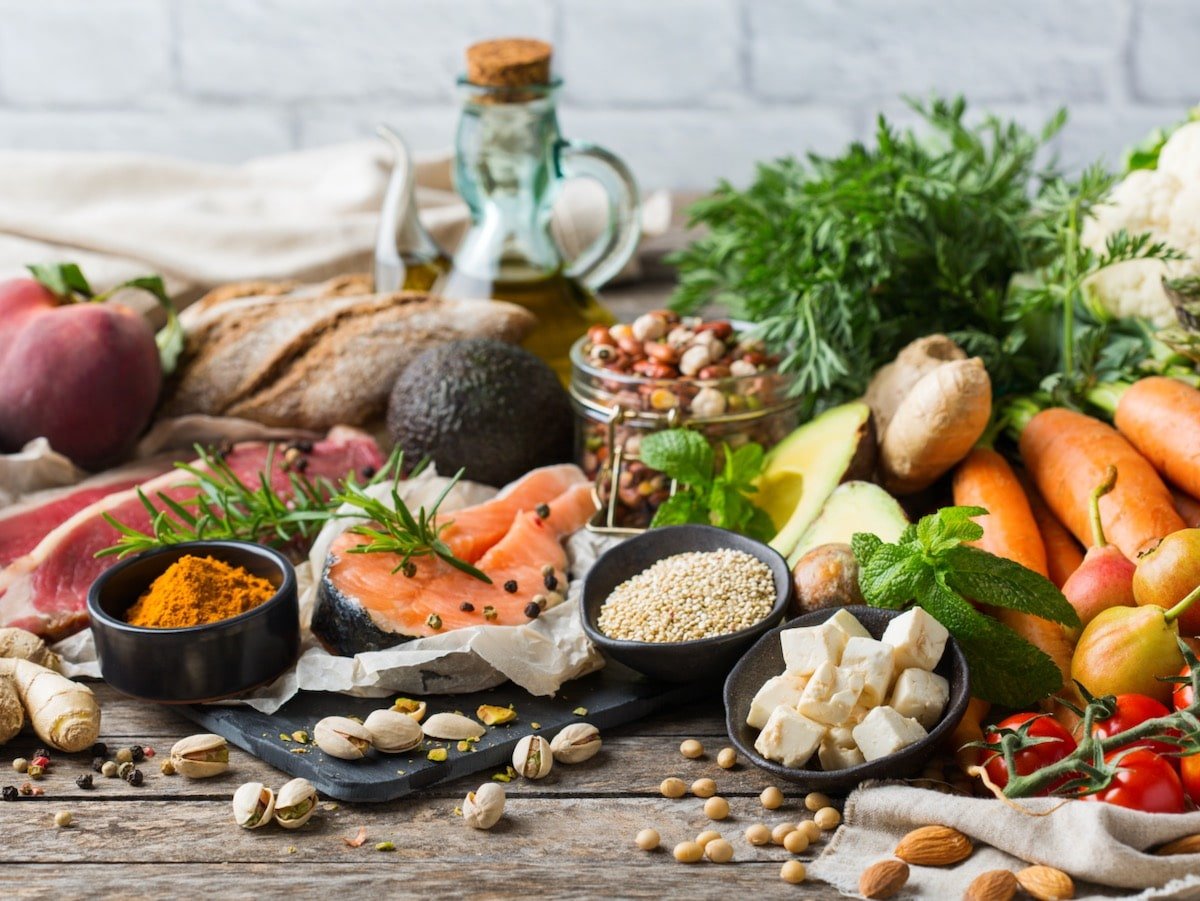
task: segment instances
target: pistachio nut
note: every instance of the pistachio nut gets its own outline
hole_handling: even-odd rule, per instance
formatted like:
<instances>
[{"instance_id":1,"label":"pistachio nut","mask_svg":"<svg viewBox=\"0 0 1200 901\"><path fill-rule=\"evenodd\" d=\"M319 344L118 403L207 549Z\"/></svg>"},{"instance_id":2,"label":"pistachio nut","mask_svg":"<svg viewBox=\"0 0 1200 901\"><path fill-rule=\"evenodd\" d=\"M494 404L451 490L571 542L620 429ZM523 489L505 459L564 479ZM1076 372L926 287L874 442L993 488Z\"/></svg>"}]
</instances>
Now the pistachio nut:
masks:
<instances>
[{"instance_id":1,"label":"pistachio nut","mask_svg":"<svg viewBox=\"0 0 1200 901\"><path fill-rule=\"evenodd\" d=\"M284 785L277 794L274 813L275 821L283 828L294 829L304 825L311 817L317 806L318 796L314 787L306 778L295 778Z\"/></svg>"},{"instance_id":2,"label":"pistachio nut","mask_svg":"<svg viewBox=\"0 0 1200 901\"><path fill-rule=\"evenodd\" d=\"M487 726L492 726L504 724L513 721L518 717L515 708L484 704L479 706L476 712L477 718Z\"/></svg>"},{"instance_id":3,"label":"pistachio nut","mask_svg":"<svg viewBox=\"0 0 1200 901\"><path fill-rule=\"evenodd\" d=\"M205 778L221 774L228 769L229 752L226 741L223 737L213 734L196 734L180 740L172 748L170 758L175 770L179 773L190 778Z\"/></svg>"},{"instance_id":4,"label":"pistachio nut","mask_svg":"<svg viewBox=\"0 0 1200 901\"><path fill-rule=\"evenodd\" d=\"M561 763L570 764L580 763L591 758L600 750L602 744L599 731L595 726L587 723L573 723L558 732L552 741L550 746L555 760Z\"/></svg>"},{"instance_id":5,"label":"pistachio nut","mask_svg":"<svg viewBox=\"0 0 1200 901\"><path fill-rule=\"evenodd\" d=\"M466 825L476 829L487 830L496 824L503 814L506 798L503 788L494 781L481 785L476 791L468 793L462 805L463 818Z\"/></svg>"},{"instance_id":6,"label":"pistachio nut","mask_svg":"<svg viewBox=\"0 0 1200 901\"><path fill-rule=\"evenodd\" d=\"M320 749L330 756L350 760L362 759L372 744L372 735L363 724L344 717L332 716L321 719L315 726L313 732L313 739Z\"/></svg>"},{"instance_id":7,"label":"pistachio nut","mask_svg":"<svg viewBox=\"0 0 1200 901\"><path fill-rule=\"evenodd\" d=\"M391 710L408 715L418 723L422 721L426 715L427 707L426 702L403 697L399 697L393 703Z\"/></svg>"},{"instance_id":8,"label":"pistachio nut","mask_svg":"<svg viewBox=\"0 0 1200 901\"><path fill-rule=\"evenodd\" d=\"M477 739L483 736L486 730L481 724L463 715L452 713L440 713L430 716L424 723L423 728L425 735L431 738L445 740Z\"/></svg>"},{"instance_id":9,"label":"pistachio nut","mask_svg":"<svg viewBox=\"0 0 1200 901\"><path fill-rule=\"evenodd\" d=\"M364 721L363 725L370 735L373 746L378 750L385 753L398 753L411 750L419 745L423 739L422 729L418 722L410 716L390 709L382 709L371 712Z\"/></svg>"},{"instance_id":10,"label":"pistachio nut","mask_svg":"<svg viewBox=\"0 0 1200 901\"><path fill-rule=\"evenodd\" d=\"M521 775L530 779L539 779L548 775L551 771L554 759L550 744L544 737L537 735L528 735L521 739L514 750L512 760L514 769Z\"/></svg>"},{"instance_id":11,"label":"pistachio nut","mask_svg":"<svg viewBox=\"0 0 1200 901\"><path fill-rule=\"evenodd\" d=\"M272 820L276 801L274 793L260 782L251 782L243 785L234 793L232 801L235 821L240 827L247 829L259 828Z\"/></svg>"}]
</instances>

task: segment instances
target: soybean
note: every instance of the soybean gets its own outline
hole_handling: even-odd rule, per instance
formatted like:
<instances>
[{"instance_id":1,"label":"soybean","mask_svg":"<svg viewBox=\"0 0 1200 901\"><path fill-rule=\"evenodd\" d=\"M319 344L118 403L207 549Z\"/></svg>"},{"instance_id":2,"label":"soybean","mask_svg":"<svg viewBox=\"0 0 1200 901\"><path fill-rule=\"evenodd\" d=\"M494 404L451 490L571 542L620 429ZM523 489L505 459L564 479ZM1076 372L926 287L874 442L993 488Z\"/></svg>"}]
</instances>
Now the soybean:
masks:
<instances>
[{"instance_id":1,"label":"soybean","mask_svg":"<svg viewBox=\"0 0 1200 901\"><path fill-rule=\"evenodd\" d=\"M698 740L692 739L687 739L680 744L680 752L685 758L692 759L696 759L700 757L705 753L702 744Z\"/></svg>"},{"instance_id":2,"label":"soybean","mask_svg":"<svg viewBox=\"0 0 1200 901\"><path fill-rule=\"evenodd\" d=\"M814 813L822 809L831 805L830 800L824 793L814 792L807 795L804 802L806 809Z\"/></svg>"},{"instance_id":3,"label":"soybean","mask_svg":"<svg viewBox=\"0 0 1200 901\"><path fill-rule=\"evenodd\" d=\"M709 819L718 821L723 820L729 816L730 810L728 802L724 797L714 796L707 799L704 805L704 813Z\"/></svg>"},{"instance_id":4,"label":"soybean","mask_svg":"<svg viewBox=\"0 0 1200 901\"><path fill-rule=\"evenodd\" d=\"M771 840L771 830L761 823L759 824L754 824L747 828L745 832L745 838L750 845L760 846L768 844Z\"/></svg>"},{"instance_id":5,"label":"soybean","mask_svg":"<svg viewBox=\"0 0 1200 901\"><path fill-rule=\"evenodd\" d=\"M781 790L774 786L769 786L760 793L760 802L765 809L774 810L778 808L783 804L784 798Z\"/></svg>"},{"instance_id":6,"label":"soybean","mask_svg":"<svg viewBox=\"0 0 1200 901\"><path fill-rule=\"evenodd\" d=\"M782 845L787 835L796 830L796 824L784 822L775 826L771 833L771 840L773 844Z\"/></svg>"},{"instance_id":7,"label":"soybean","mask_svg":"<svg viewBox=\"0 0 1200 901\"><path fill-rule=\"evenodd\" d=\"M722 748L718 755L717 760L718 766L724 769L731 769L737 764L737 755L736 750L730 747Z\"/></svg>"},{"instance_id":8,"label":"soybean","mask_svg":"<svg viewBox=\"0 0 1200 901\"><path fill-rule=\"evenodd\" d=\"M804 832L798 829L789 833L784 837L783 846L789 853L798 854L803 853L809 847L809 841Z\"/></svg>"},{"instance_id":9,"label":"soybean","mask_svg":"<svg viewBox=\"0 0 1200 901\"><path fill-rule=\"evenodd\" d=\"M687 787L683 780L676 777L669 777L660 784L660 792L664 797L674 799L680 798L686 793Z\"/></svg>"},{"instance_id":10,"label":"soybean","mask_svg":"<svg viewBox=\"0 0 1200 901\"><path fill-rule=\"evenodd\" d=\"M693 841L685 841L676 845L673 853L675 858L678 862L690 864L698 862L704 857L704 847Z\"/></svg>"},{"instance_id":11,"label":"soybean","mask_svg":"<svg viewBox=\"0 0 1200 901\"><path fill-rule=\"evenodd\" d=\"M701 778L694 781L691 787L692 792L696 797L708 799L714 796L717 789L715 782L709 778Z\"/></svg>"},{"instance_id":12,"label":"soybean","mask_svg":"<svg viewBox=\"0 0 1200 901\"><path fill-rule=\"evenodd\" d=\"M799 884L805 881L806 875L806 869L803 864L795 860L789 860L782 865L780 875L782 880L791 884Z\"/></svg>"},{"instance_id":13,"label":"soybean","mask_svg":"<svg viewBox=\"0 0 1200 901\"><path fill-rule=\"evenodd\" d=\"M660 835L654 828L646 828L638 832L635 841L640 850L651 851L659 847L660 841Z\"/></svg>"},{"instance_id":14,"label":"soybean","mask_svg":"<svg viewBox=\"0 0 1200 901\"><path fill-rule=\"evenodd\" d=\"M721 834L713 830L705 830L698 835L695 840L698 845L705 846L711 842L721 838Z\"/></svg>"},{"instance_id":15,"label":"soybean","mask_svg":"<svg viewBox=\"0 0 1200 901\"><path fill-rule=\"evenodd\" d=\"M709 860L714 863L721 864L729 862L733 857L733 847L729 841L722 839L717 839L705 845L705 853Z\"/></svg>"},{"instance_id":16,"label":"soybean","mask_svg":"<svg viewBox=\"0 0 1200 901\"><path fill-rule=\"evenodd\" d=\"M813 822L823 831L828 831L837 828L841 821L841 815L835 808L827 806L820 809L814 814Z\"/></svg>"}]
</instances>

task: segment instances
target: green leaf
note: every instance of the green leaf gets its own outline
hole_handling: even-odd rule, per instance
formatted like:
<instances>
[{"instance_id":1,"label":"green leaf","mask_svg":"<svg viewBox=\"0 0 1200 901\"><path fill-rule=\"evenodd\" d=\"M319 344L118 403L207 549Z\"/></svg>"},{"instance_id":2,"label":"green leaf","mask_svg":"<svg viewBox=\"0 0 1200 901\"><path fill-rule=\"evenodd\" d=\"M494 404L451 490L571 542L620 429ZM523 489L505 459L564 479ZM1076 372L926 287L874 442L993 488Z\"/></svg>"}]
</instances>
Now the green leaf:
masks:
<instances>
[{"instance_id":1,"label":"green leaf","mask_svg":"<svg viewBox=\"0 0 1200 901\"><path fill-rule=\"evenodd\" d=\"M753 483L761 472L765 455L763 447L759 444L754 442L750 442L732 451L726 445L725 454L726 463L725 470L725 478L744 492L749 491L755 491Z\"/></svg>"},{"instance_id":2,"label":"green leaf","mask_svg":"<svg viewBox=\"0 0 1200 901\"><path fill-rule=\"evenodd\" d=\"M93 291L78 265L71 263L53 263L49 264L31 264L26 267L37 281L62 300L76 300L75 294L89 300L93 298Z\"/></svg>"},{"instance_id":3,"label":"green leaf","mask_svg":"<svg viewBox=\"0 0 1200 901\"><path fill-rule=\"evenodd\" d=\"M976 541L983 537L983 528L971 518L986 515L988 510L980 507L959 506L957 507L945 507L920 519L916 526L916 538L928 554L936 556L965 542Z\"/></svg>"},{"instance_id":4,"label":"green leaf","mask_svg":"<svg viewBox=\"0 0 1200 901\"><path fill-rule=\"evenodd\" d=\"M1076 611L1057 588L1045 577L1019 564L974 547L959 546L945 552L941 559L946 567L945 580L949 587L961 595L992 606L1015 610L1075 628L1081 625Z\"/></svg>"},{"instance_id":5,"label":"green leaf","mask_svg":"<svg viewBox=\"0 0 1200 901\"><path fill-rule=\"evenodd\" d=\"M157 275L150 275L131 279L116 286L95 299L102 300L124 289L136 289L150 293L164 310L166 314L166 324L156 335L156 342L164 375L172 375L177 365L178 359L184 349L185 335L174 304L168 294L163 279Z\"/></svg>"},{"instance_id":6,"label":"green leaf","mask_svg":"<svg viewBox=\"0 0 1200 901\"><path fill-rule=\"evenodd\" d=\"M698 496L690 492L677 492L661 504L657 510L650 524L651 528L694 523L708 524L707 509L698 503Z\"/></svg>"},{"instance_id":7,"label":"green leaf","mask_svg":"<svg viewBox=\"0 0 1200 901\"><path fill-rule=\"evenodd\" d=\"M929 590L934 580L934 571L919 553L898 545L882 544L873 550L866 564L860 564L859 583L865 600L872 606L900 609Z\"/></svg>"},{"instance_id":8,"label":"green leaf","mask_svg":"<svg viewBox=\"0 0 1200 901\"><path fill-rule=\"evenodd\" d=\"M687 485L708 486L713 480L714 454L708 442L700 433L684 429L670 429L652 433L643 437L638 454L643 463Z\"/></svg>"},{"instance_id":9,"label":"green leaf","mask_svg":"<svg viewBox=\"0 0 1200 901\"><path fill-rule=\"evenodd\" d=\"M872 533L854 533L851 539L851 548L860 568L866 565L874 554L884 543L878 536Z\"/></svg>"},{"instance_id":10,"label":"green leaf","mask_svg":"<svg viewBox=\"0 0 1200 901\"><path fill-rule=\"evenodd\" d=\"M917 602L948 629L961 646L968 662L973 696L1011 708L1024 708L1052 694L1062 687L1062 675L1053 660L1009 628L978 611L939 579L935 579Z\"/></svg>"},{"instance_id":11,"label":"green leaf","mask_svg":"<svg viewBox=\"0 0 1200 901\"><path fill-rule=\"evenodd\" d=\"M769 542L777 532L775 525L765 510L751 504L751 513L749 519L743 527L742 532L747 536L765 543Z\"/></svg>"}]
</instances>

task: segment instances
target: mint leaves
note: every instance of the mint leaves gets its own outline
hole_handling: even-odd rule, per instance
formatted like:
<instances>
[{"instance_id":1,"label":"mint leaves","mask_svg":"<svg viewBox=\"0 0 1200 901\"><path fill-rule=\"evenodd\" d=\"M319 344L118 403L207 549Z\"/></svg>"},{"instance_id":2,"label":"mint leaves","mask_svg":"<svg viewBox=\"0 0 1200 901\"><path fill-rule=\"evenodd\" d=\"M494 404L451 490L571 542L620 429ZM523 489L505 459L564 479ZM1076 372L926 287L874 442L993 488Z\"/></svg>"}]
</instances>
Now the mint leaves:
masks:
<instances>
[{"instance_id":1,"label":"mint leaves","mask_svg":"<svg viewBox=\"0 0 1200 901\"><path fill-rule=\"evenodd\" d=\"M983 528L971 518L988 513L980 507L946 507L908 527L897 542L889 545L870 533L854 534L851 545L860 567L859 580L864 599L873 606L900 609L914 601L942 623L958 641L970 665L973 695L1014 709L1027 706L1063 687L1061 673L1052 659L1008 627L975 608L969 600L1030 614L1068 626L1079 626L1077 613L1048 579L1020 565L967 544L983 537Z\"/></svg>"},{"instance_id":2,"label":"mint leaves","mask_svg":"<svg viewBox=\"0 0 1200 901\"><path fill-rule=\"evenodd\" d=\"M685 429L669 429L644 436L640 444L639 457L647 466L660 471L677 482L677 492L658 508L650 527L693 523L712 524L767 542L776 531L769 516L750 501L749 496L757 491L754 482L763 467L764 450L760 445L750 442L734 450L723 443L723 462L718 470L713 449L701 434Z\"/></svg>"}]
</instances>

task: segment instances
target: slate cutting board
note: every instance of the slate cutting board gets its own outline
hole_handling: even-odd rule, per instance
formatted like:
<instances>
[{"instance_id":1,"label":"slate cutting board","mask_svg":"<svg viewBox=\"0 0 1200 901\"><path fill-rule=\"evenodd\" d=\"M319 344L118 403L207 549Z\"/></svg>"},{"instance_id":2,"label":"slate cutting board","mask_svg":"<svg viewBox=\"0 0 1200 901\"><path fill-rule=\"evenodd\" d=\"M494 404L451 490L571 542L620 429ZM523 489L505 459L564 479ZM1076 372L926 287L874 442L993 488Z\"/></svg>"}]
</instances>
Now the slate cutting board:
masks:
<instances>
[{"instance_id":1,"label":"slate cutting board","mask_svg":"<svg viewBox=\"0 0 1200 901\"><path fill-rule=\"evenodd\" d=\"M267 715L247 707L211 705L179 706L176 711L278 769L310 780L323 796L349 802L381 802L395 799L434 784L474 773L504 771L519 740L532 732L531 723L540 724L537 733L551 739L565 724L586 721L603 730L641 718L661 708L695 698L711 686L652 682L611 661L602 671L566 684L555 698L532 697L510 682L487 691L468 694L423 696L429 713L458 711L473 717L479 704L514 705L519 717L512 723L490 728L470 752L458 752L455 742L426 740L417 752L388 755L373 752L357 762L328 757L313 744L305 745L306 753L294 753L302 746L279 737L302 729L311 735L315 723L326 715L366 717L372 710L390 706L391 698L356 698L334 693L302 692L274 714ZM428 760L426 754L431 747L447 747L447 761L439 763ZM586 716L572 712L580 707L587 709Z\"/></svg>"}]
</instances>

